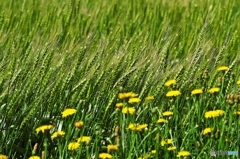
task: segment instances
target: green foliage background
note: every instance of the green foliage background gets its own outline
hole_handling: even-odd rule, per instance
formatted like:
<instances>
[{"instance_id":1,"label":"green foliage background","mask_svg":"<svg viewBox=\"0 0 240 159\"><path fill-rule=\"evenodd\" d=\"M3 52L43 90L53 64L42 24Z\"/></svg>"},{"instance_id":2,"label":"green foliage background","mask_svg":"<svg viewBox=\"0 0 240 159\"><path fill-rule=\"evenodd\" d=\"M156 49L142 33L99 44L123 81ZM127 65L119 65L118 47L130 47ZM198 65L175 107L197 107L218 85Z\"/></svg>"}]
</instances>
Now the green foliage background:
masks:
<instances>
[{"instance_id":1,"label":"green foliage background","mask_svg":"<svg viewBox=\"0 0 240 159\"><path fill-rule=\"evenodd\" d=\"M159 111L167 109L168 101L165 96L167 90L163 84L169 79L175 79L179 82L176 87L182 92L183 98L180 103L179 108L184 105L184 99L188 97L189 91L201 87L210 88L217 85L218 74L216 68L223 65L229 66L228 76L219 102L224 106L225 98L228 94L239 93L239 87L233 84L240 78L239 72L240 14L239 8L240 4L238 0L221 1L215 0L158 0L131 0L127 1L117 0L78 0L64 1L50 0L28 1L0 0L0 123L0 152L9 156L28 157L34 144L42 139L35 132L35 128L43 124L52 123L57 124L61 118L60 114L66 108L77 108L79 113L77 118L84 120L86 126L90 126L85 130L86 135L92 136L96 131L101 130L105 131L101 139L104 139L112 133L117 121L113 118L118 93L130 91L138 93L140 98L144 98L148 95L155 95L152 107L158 107ZM202 74L207 68L209 72L209 79L204 85L199 81ZM91 151L97 155L100 143L96 141ZM228 148L235 150L239 144L235 140ZM125 158L130 156L122 152L118 157ZM230 136L235 137L240 132L235 130ZM207 150L212 148L215 144L208 146ZM179 111L179 117L185 112ZM196 152L193 156L202 156ZM187 132L192 128L186 128Z\"/></svg>"}]
</instances>

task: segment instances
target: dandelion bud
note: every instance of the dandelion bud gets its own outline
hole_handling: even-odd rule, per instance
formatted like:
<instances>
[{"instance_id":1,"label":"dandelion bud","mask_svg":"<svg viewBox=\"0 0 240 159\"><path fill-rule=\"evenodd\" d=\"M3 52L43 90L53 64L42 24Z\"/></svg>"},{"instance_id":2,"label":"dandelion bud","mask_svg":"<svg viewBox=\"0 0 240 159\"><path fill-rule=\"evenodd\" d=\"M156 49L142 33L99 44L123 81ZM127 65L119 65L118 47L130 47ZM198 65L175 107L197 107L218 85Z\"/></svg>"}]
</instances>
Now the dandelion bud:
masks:
<instances>
[{"instance_id":1,"label":"dandelion bud","mask_svg":"<svg viewBox=\"0 0 240 159\"><path fill-rule=\"evenodd\" d=\"M77 121L79 122L75 122L74 125L76 128L80 128L83 127L84 124L83 121Z\"/></svg>"}]
</instances>

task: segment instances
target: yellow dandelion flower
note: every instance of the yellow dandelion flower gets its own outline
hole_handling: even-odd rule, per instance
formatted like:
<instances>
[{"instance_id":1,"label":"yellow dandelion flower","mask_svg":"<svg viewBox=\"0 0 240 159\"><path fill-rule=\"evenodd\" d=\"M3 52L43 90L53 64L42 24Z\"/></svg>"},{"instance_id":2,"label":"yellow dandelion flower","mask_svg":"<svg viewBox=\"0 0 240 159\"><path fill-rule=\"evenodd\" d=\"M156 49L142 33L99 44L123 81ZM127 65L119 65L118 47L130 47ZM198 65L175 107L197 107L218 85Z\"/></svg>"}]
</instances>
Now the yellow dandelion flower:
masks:
<instances>
[{"instance_id":1,"label":"yellow dandelion flower","mask_svg":"<svg viewBox=\"0 0 240 159\"><path fill-rule=\"evenodd\" d=\"M137 124L130 123L128 127L128 129L135 131L137 127Z\"/></svg>"},{"instance_id":2,"label":"yellow dandelion flower","mask_svg":"<svg viewBox=\"0 0 240 159\"><path fill-rule=\"evenodd\" d=\"M237 84L240 85L240 80L239 81L238 79Z\"/></svg>"},{"instance_id":3,"label":"yellow dandelion flower","mask_svg":"<svg viewBox=\"0 0 240 159\"><path fill-rule=\"evenodd\" d=\"M165 116L172 116L173 114L174 113L170 111L166 111L162 113L164 117Z\"/></svg>"},{"instance_id":4,"label":"yellow dandelion flower","mask_svg":"<svg viewBox=\"0 0 240 159\"><path fill-rule=\"evenodd\" d=\"M156 150L152 150L151 153L152 154L156 154Z\"/></svg>"},{"instance_id":5,"label":"yellow dandelion flower","mask_svg":"<svg viewBox=\"0 0 240 159\"><path fill-rule=\"evenodd\" d=\"M216 117L221 116L226 112L222 110L212 110L214 111L209 111L205 113L205 118L212 118Z\"/></svg>"},{"instance_id":6,"label":"yellow dandelion flower","mask_svg":"<svg viewBox=\"0 0 240 159\"><path fill-rule=\"evenodd\" d=\"M132 130L133 131L141 131L147 127L149 125L147 124L143 124L139 125L141 124L136 124L130 123L128 127L128 129Z\"/></svg>"},{"instance_id":7,"label":"yellow dandelion flower","mask_svg":"<svg viewBox=\"0 0 240 159\"><path fill-rule=\"evenodd\" d=\"M131 103L138 103L142 100L139 98L130 98L128 102Z\"/></svg>"},{"instance_id":8,"label":"yellow dandelion flower","mask_svg":"<svg viewBox=\"0 0 240 159\"><path fill-rule=\"evenodd\" d=\"M165 139L167 140L162 140L161 142L161 146L163 146L167 144L172 144L173 142L173 140L171 139Z\"/></svg>"},{"instance_id":9,"label":"yellow dandelion flower","mask_svg":"<svg viewBox=\"0 0 240 159\"><path fill-rule=\"evenodd\" d=\"M201 94L203 93L203 89L194 89L191 93L192 95Z\"/></svg>"},{"instance_id":10,"label":"yellow dandelion flower","mask_svg":"<svg viewBox=\"0 0 240 159\"><path fill-rule=\"evenodd\" d=\"M132 115L135 114L136 110L135 108L131 107L124 107L122 110L123 115L124 114L128 114L128 113Z\"/></svg>"},{"instance_id":11,"label":"yellow dandelion flower","mask_svg":"<svg viewBox=\"0 0 240 159\"><path fill-rule=\"evenodd\" d=\"M79 148L80 146L81 145L77 142L70 142L68 145L68 150L75 150Z\"/></svg>"},{"instance_id":12,"label":"yellow dandelion flower","mask_svg":"<svg viewBox=\"0 0 240 159\"><path fill-rule=\"evenodd\" d=\"M222 66L217 69L219 71L227 71L229 68L226 66Z\"/></svg>"},{"instance_id":13,"label":"yellow dandelion flower","mask_svg":"<svg viewBox=\"0 0 240 159\"><path fill-rule=\"evenodd\" d=\"M157 123L164 123L168 121L162 118L161 118L157 120Z\"/></svg>"},{"instance_id":14,"label":"yellow dandelion flower","mask_svg":"<svg viewBox=\"0 0 240 159\"><path fill-rule=\"evenodd\" d=\"M124 104L122 103L116 103L116 107L118 108L122 108Z\"/></svg>"},{"instance_id":15,"label":"yellow dandelion flower","mask_svg":"<svg viewBox=\"0 0 240 159\"><path fill-rule=\"evenodd\" d=\"M82 121L78 121L74 123L74 126L77 128L82 128L84 124L84 122Z\"/></svg>"},{"instance_id":16,"label":"yellow dandelion flower","mask_svg":"<svg viewBox=\"0 0 240 159\"><path fill-rule=\"evenodd\" d=\"M49 130L53 128L53 125L43 125L35 129L37 133L37 134L41 131L43 133L47 130Z\"/></svg>"},{"instance_id":17,"label":"yellow dandelion flower","mask_svg":"<svg viewBox=\"0 0 240 159\"><path fill-rule=\"evenodd\" d=\"M54 132L51 136L52 139L59 137L61 137L65 135L65 132L63 131L56 131L58 132Z\"/></svg>"},{"instance_id":18,"label":"yellow dandelion flower","mask_svg":"<svg viewBox=\"0 0 240 159\"><path fill-rule=\"evenodd\" d=\"M8 156L0 154L0 159L8 159Z\"/></svg>"},{"instance_id":19,"label":"yellow dandelion flower","mask_svg":"<svg viewBox=\"0 0 240 159\"><path fill-rule=\"evenodd\" d=\"M215 93L219 92L220 90L220 88L216 87L212 88L208 91L208 92L212 94Z\"/></svg>"},{"instance_id":20,"label":"yellow dandelion flower","mask_svg":"<svg viewBox=\"0 0 240 159\"><path fill-rule=\"evenodd\" d=\"M203 131L203 135L205 135L212 132L214 129L212 128L205 128Z\"/></svg>"},{"instance_id":21,"label":"yellow dandelion flower","mask_svg":"<svg viewBox=\"0 0 240 159\"><path fill-rule=\"evenodd\" d=\"M167 150L170 151L176 150L176 147L174 146L170 146L170 148L169 146Z\"/></svg>"},{"instance_id":22,"label":"yellow dandelion flower","mask_svg":"<svg viewBox=\"0 0 240 159\"><path fill-rule=\"evenodd\" d=\"M137 96L138 95L132 92L128 92L126 93L119 93L118 96L120 99L133 98Z\"/></svg>"},{"instance_id":23,"label":"yellow dandelion flower","mask_svg":"<svg viewBox=\"0 0 240 159\"><path fill-rule=\"evenodd\" d=\"M178 153L177 157L181 157L182 155L182 157L189 156L191 155L189 151L182 151L178 152Z\"/></svg>"},{"instance_id":24,"label":"yellow dandelion flower","mask_svg":"<svg viewBox=\"0 0 240 159\"><path fill-rule=\"evenodd\" d=\"M100 153L99 155L99 159L112 159L112 155L111 155L108 153Z\"/></svg>"},{"instance_id":25,"label":"yellow dandelion flower","mask_svg":"<svg viewBox=\"0 0 240 159\"><path fill-rule=\"evenodd\" d=\"M78 111L75 109L68 108L66 109L62 112L62 118L63 118L74 114Z\"/></svg>"},{"instance_id":26,"label":"yellow dandelion flower","mask_svg":"<svg viewBox=\"0 0 240 159\"><path fill-rule=\"evenodd\" d=\"M167 83L166 81L164 85L168 87L172 85L176 84L176 80L172 79L173 80L168 80Z\"/></svg>"},{"instance_id":27,"label":"yellow dandelion flower","mask_svg":"<svg viewBox=\"0 0 240 159\"><path fill-rule=\"evenodd\" d=\"M154 100L154 96L148 96L144 99L147 101Z\"/></svg>"},{"instance_id":28,"label":"yellow dandelion flower","mask_svg":"<svg viewBox=\"0 0 240 159\"><path fill-rule=\"evenodd\" d=\"M118 146L116 145L109 145L107 146L108 152L114 151L117 151L118 150Z\"/></svg>"},{"instance_id":29,"label":"yellow dandelion flower","mask_svg":"<svg viewBox=\"0 0 240 159\"><path fill-rule=\"evenodd\" d=\"M235 111L234 114L239 115L240 115L240 111Z\"/></svg>"},{"instance_id":30,"label":"yellow dandelion flower","mask_svg":"<svg viewBox=\"0 0 240 159\"><path fill-rule=\"evenodd\" d=\"M148 124L140 124L142 125L138 125L136 130L139 131L141 131L145 129L146 127L147 129Z\"/></svg>"},{"instance_id":31,"label":"yellow dandelion flower","mask_svg":"<svg viewBox=\"0 0 240 159\"><path fill-rule=\"evenodd\" d=\"M169 97L177 96L181 95L181 92L177 90L175 90L167 92L166 96Z\"/></svg>"},{"instance_id":32,"label":"yellow dandelion flower","mask_svg":"<svg viewBox=\"0 0 240 159\"><path fill-rule=\"evenodd\" d=\"M39 156L31 156L31 157L29 157L29 159L42 159ZM0 159L2 159L0 155ZM4 159L4 158L3 158Z\"/></svg>"},{"instance_id":33,"label":"yellow dandelion flower","mask_svg":"<svg viewBox=\"0 0 240 159\"><path fill-rule=\"evenodd\" d=\"M77 139L77 141L78 143L83 142L89 143L91 141L91 137L87 136L81 136L81 137Z\"/></svg>"}]
</instances>

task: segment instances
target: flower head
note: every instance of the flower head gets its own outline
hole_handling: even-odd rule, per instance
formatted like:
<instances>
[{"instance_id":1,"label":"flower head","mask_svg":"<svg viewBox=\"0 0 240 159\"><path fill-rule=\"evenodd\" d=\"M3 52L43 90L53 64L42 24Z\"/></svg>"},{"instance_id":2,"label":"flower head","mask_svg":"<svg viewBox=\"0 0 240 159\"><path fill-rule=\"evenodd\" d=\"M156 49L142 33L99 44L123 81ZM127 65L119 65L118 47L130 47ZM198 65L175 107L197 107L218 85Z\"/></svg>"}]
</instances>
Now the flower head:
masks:
<instances>
[{"instance_id":1,"label":"flower head","mask_svg":"<svg viewBox=\"0 0 240 159\"><path fill-rule=\"evenodd\" d=\"M91 137L87 136L81 136L81 137L77 139L77 141L78 143L83 142L89 143L91 141Z\"/></svg>"},{"instance_id":2,"label":"flower head","mask_svg":"<svg viewBox=\"0 0 240 159\"><path fill-rule=\"evenodd\" d=\"M205 135L212 132L213 130L213 128L205 128L203 131L203 135Z\"/></svg>"},{"instance_id":3,"label":"flower head","mask_svg":"<svg viewBox=\"0 0 240 159\"><path fill-rule=\"evenodd\" d=\"M164 85L168 87L172 85L176 84L176 80L172 79L173 80L168 80L167 83L166 81Z\"/></svg>"},{"instance_id":4,"label":"flower head","mask_svg":"<svg viewBox=\"0 0 240 159\"><path fill-rule=\"evenodd\" d=\"M109 145L107 146L108 152L114 151L117 151L118 150L118 146L116 145Z\"/></svg>"},{"instance_id":5,"label":"flower head","mask_svg":"<svg viewBox=\"0 0 240 159\"><path fill-rule=\"evenodd\" d=\"M178 152L178 153L177 157L181 157L182 155L182 157L189 156L191 155L189 151L182 151Z\"/></svg>"},{"instance_id":6,"label":"flower head","mask_svg":"<svg viewBox=\"0 0 240 159\"><path fill-rule=\"evenodd\" d=\"M128 102L131 103L138 103L142 100L139 98L130 98Z\"/></svg>"},{"instance_id":7,"label":"flower head","mask_svg":"<svg viewBox=\"0 0 240 159\"><path fill-rule=\"evenodd\" d=\"M227 71L229 68L226 66L222 66L217 69L219 71Z\"/></svg>"},{"instance_id":8,"label":"flower head","mask_svg":"<svg viewBox=\"0 0 240 159\"><path fill-rule=\"evenodd\" d=\"M154 96L148 96L144 99L147 101L154 100Z\"/></svg>"},{"instance_id":9,"label":"flower head","mask_svg":"<svg viewBox=\"0 0 240 159\"><path fill-rule=\"evenodd\" d=\"M124 107L122 110L123 115L124 114L128 114L128 113L132 115L135 114L136 110L135 108L131 107Z\"/></svg>"},{"instance_id":10,"label":"flower head","mask_svg":"<svg viewBox=\"0 0 240 159\"><path fill-rule=\"evenodd\" d=\"M138 95L132 92L128 92L126 93L119 93L118 96L120 99L133 98L137 96Z\"/></svg>"},{"instance_id":11,"label":"flower head","mask_svg":"<svg viewBox=\"0 0 240 159\"><path fill-rule=\"evenodd\" d=\"M141 131L145 129L148 125L149 124L136 124L130 123L128 127L128 129L132 130L133 131Z\"/></svg>"},{"instance_id":12,"label":"flower head","mask_svg":"<svg viewBox=\"0 0 240 159\"><path fill-rule=\"evenodd\" d=\"M239 81L238 79L237 84L240 85L240 80Z\"/></svg>"},{"instance_id":13,"label":"flower head","mask_svg":"<svg viewBox=\"0 0 240 159\"><path fill-rule=\"evenodd\" d=\"M172 144L173 142L173 140L171 139L166 139L161 141L161 146L163 146L167 144Z\"/></svg>"},{"instance_id":14,"label":"flower head","mask_svg":"<svg viewBox=\"0 0 240 159\"><path fill-rule=\"evenodd\" d=\"M164 123L168 121L162 118L161 118L157 120L157 123Z\"/></svg>"},{"instance_id":15,"label":"flower head","mask_svg":"<svg viewBox=\"0 0 240 159\"><path fill-rule=\"evenodd\" d=\"M0 154L0 159L8 159L8 156Z\"/></svg>"},{"instance_id":16,"label":"flower head","mask_svg":"<svg viewBox=\"0 0 240 159\"><path fill-rule=\"evenodd\" d=\"M239 115L240 115L240 111L235 111L234 114Z\"/></svg>"},{"instance_id":17,"label":"flower head","mask_svg":"<svg viewBox=\"0 0 240 159\"><path fill-rule=\"evenodd\" d=\"M205 118L212 118L216 117L221 116L226 112L222 110L212 110L214 111L209 111L205 113Z\"/></svg>"},{"instance_id":18,"label":"flower head","mask_svg":"<svg viewBox=\"0 0 240 159\"><path fill-rule=\"evenodd\" d=\"M78 121L74 123L74 126L77 128L82 128L84 124L84 122L82 121Z\"/></svg>"},{"instance_id":19,"label":"flower head","mask_svg":"<svg viewBox=\"0 0 240 159\"><path fill-rule=\"evenodd\" d=\"M167 92L166 96L169 97L177 96L181 95L181 92L177 90L174 90Z\"/></svg>"},{"instance_id":20,"label":"flower head","mask_svg":"<svg viewBox=\"0 0 240 159\"><path fill-rule=\"evenodd\" d=\"M53 125L43 125L37 128L36 129L37 134L41 131L43 133L47 130L49 130L53 128Z\"/></svg>"},{"instance_id":21,"label":"flower head","mask_svg":"<svg viewBox=\"0 0 240 159\"><path fill-rule=\"evenodd\" d=\"M203 90L201 89L194 89L191 93L192 95L201 94L203 93Z\"/></svg>"},{"instance_id":22,"label":"flower head","mask_svg":"<svg viewBox=\"0 0 240 159\"><path fill-rule=\"evenodd\" d=\"M151 153L152 154L156 154L157 151L156 150L152 150Z\"/></svg>"},{"instance_id":23,"label":"flower head","mask_svg":"<svg viewBox=\"0 0 240 159\"><path fill-rule=\"evenodd\" d=\"M100 153L99 155L99 159L112 159L112 155L111 155L108 153Z\"/></svg>"},{"instance_id":24,"label":"flower head","mask_svg":"<svg viewBox=\"0 0 240 159\"><path fill-rule=\"evenodd\" d=\"M70 142L68 145L68 150L75 150L79 148L80 146L81 145L77 142Z\"/></svg>"},{"instance_id":25,"label":"flower head","mask_svg":"<svg viewBox=\"0 0 240 159\"><path fill-rule=\"evenodd\" d=\"M176 147L174 146L170 146L170 148L169 146L167 150L170 151L176 150Z\"/></svg>"},{"instance_id":26,"label":"flower head","mask_svg":"<svg viewBox=\"0 0 240 159\"><path fill-rule=\"evenodd\" d=\"M68 109L65 109L62 113L62 118L64 118L71 115L75 114L77 111L76 109L66 108Z\"/></svg>"},{"instance_id":27,"label":"flower head","mask_svg":"<svg viewBox=\"0 0 240 159\"><path fill-rule=\"evenodd\" d=\"M32 156L30 157L28 158L30 159L42 159L38 156ZM5 158L1 158L1 154L0 157L0 159L3 159Z\"/></svg>"},{"instance_id":28,"label":"flower head","mask_svg":"<svg viewBox=\"0 0 240 159\"><path fill-rule=\"evenodd\" d=\"M121 108L125 105L122 103L116 103L116 107L119 108Z\"/></svg>"},{"instance_id":29,"label":"flower head","mask_svg":"<svg viewBox=\"0 0 240 159\"><path fill-rule=\"evenodd\" d=\"M208 92L212 94L215 93L216 93L220 91L220 88L218 87L213 87L215 88L211 88Z\"/></svg>"},{"instance_id":30,"label":"flower head","mask_svg":"<svg viewBox=\"0 0 240 159\"><path fill-rule=\"evenodd\" d=\"M56 131L58 132L54 132L51 137L53 139L59 137L61 137L65 135L65 132L63 131Z\"/></svg>"},{"instance_id":31,"label":"flower head","mask_svg":"<svg viewBox=\"0 0 240 159\"><path fill-rule=\"evenodd\" d=\"M170 111L166 111L162 113L164 117L165 116L172 116L173 114L174 113Z\"/></svg>"}]
</instances>

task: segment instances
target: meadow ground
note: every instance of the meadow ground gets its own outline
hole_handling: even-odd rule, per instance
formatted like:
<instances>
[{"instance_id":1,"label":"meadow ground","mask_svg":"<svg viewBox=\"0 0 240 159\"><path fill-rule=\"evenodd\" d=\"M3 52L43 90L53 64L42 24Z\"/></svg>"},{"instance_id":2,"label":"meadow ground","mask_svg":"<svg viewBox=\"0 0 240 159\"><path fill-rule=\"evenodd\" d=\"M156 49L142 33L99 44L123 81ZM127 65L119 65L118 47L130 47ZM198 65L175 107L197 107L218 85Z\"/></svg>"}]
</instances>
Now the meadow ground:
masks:
<instances>
[{"instance_id":1,"label":"meadow ground","mask_svg":"<svg viewBox=\"0 0 240 159\"><path fill-rule=\"evenodd\" d=\"M214 158L214 150L218 158L239 158L235 155L218 154L228 151L234 151L239 153L240 137L240 76L239 72L240 68L240 36L240 1L236 0L223 1L211 0L133 0L126 1L118 0L101 0L97 1L87 0L71 0L67 1L49 0L28 1L0 0L0 132L0 159L41 159L87 159L104 158L127 159L152 159L192 158L205 159Z\"/></svg>"}]
</instances>

